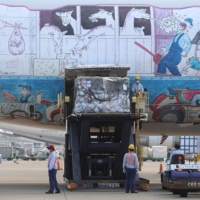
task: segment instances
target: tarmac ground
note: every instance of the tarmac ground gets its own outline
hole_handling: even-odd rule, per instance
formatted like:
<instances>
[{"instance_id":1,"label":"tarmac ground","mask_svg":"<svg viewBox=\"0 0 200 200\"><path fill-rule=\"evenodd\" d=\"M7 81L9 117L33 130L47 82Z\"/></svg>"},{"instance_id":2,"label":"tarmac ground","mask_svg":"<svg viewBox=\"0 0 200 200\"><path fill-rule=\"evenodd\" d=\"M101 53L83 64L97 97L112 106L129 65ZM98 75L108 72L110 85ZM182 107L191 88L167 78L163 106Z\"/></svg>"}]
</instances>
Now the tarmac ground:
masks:
<instances>
[{"instance_id":1,"label":"tarmac ground","mask_svg":"<svg viewBox=\"0 0 200 200\"><path fill-rule=\"evenodd\" d=\"M134 198L138 200L147 200L168 199L172 200L181 198L179 195L173 195L170 191L161 189L159 169L160 165L160 162L156 162L148 161L144 162L142 169L140 173L140 177L145 178L150 180L150 185L148 191L141 191L137 194L125 193L125 189L119 188L107 188L103 189L97 188L86 189L84 188L80 189L80 188L70 191L66 189L66 184L63 179L63 171L58 171L57 175L57 179L59 183L61 190L61 194L44 194L49 188L48 176L47 167L47 161L25 161L19 160L19 164L16 164L12 161L3 160L0 166L0 200L42 200L46 199L51 200L51 199L56 200L100 200L104 199L117 200L123 200L121 199L131 200ZM188 199L199 199L200 195L200 191L198 192L188 192ZM163 164L163 168L166 166Z\"/></svg>"}]
</instances>

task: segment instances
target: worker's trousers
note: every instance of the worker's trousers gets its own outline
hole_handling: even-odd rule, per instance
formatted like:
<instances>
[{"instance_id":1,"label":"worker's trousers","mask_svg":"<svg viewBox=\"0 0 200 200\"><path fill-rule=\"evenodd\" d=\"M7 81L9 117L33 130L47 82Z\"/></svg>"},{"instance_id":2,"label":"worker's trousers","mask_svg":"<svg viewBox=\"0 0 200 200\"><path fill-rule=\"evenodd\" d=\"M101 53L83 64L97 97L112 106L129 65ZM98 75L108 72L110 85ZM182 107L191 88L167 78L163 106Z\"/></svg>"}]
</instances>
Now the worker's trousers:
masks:
<instances>
[{"instance_id":1,"label":"worker's trousers","mask_svg":"<svg viewBox=\"0 0 200 200\"><path fill-rule=\"evenodd\" d=\"M54 187L58 192L59 189L60 191L60 189L57 182L56 175L57 173L57 169L51 169L53 170L49 170L49 179L50 187L49 191L52 192L54 191Z\"/></svg>"},{"instance_id":2,"label":"worker's trousers","mask_svg":"<svg viewBox=\"0 0 200 200\"><path fill-rule=\"evenodd\" d=\"M134 191L135 189L135 184L136 170L135 168L126 168L126 191L130 191L128 190Z\"/></svg>"}]
</instances>

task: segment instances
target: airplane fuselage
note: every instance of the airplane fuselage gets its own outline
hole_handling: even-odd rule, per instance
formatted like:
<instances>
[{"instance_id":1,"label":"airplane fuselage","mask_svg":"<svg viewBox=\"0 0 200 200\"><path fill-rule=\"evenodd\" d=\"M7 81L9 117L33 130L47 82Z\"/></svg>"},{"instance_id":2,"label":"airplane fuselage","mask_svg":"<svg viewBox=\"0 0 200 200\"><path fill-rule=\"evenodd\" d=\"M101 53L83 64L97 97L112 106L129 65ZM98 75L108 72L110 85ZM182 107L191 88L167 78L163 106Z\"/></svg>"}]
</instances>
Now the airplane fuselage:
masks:
<instances>
[{"instance_id":1,"label":"airplane fuselage","mask_svg":"<svg viewBox=\"0 0 200 200\"><path fill-rule=\"evenodd\" d=\"M175 1L162 2L152 1L150 6L146 0L138 2L122 1L117 3L112 0L106 1L102 0L94 3L87 1L83 3L78 0L69 2L62 1L43 4L31 1L24 4L19 0L15 2L0 0L1 15L0 20L0 64L0 128L9 130L19 135L59 143L64 143L64 137L66 133L65 120L66 113L64 105L65 97L65 66L75 68L82 65L117 64L129 65L130 69L127 75L130 80L130 101L133 94L131 88L136 76L140 76L140 82L149 94L149 101L148 122L143 122L142 135L160 135L164 134L173 135L179 134L184 135L199 135L197 125L193 126L188 125L183 131L178 124L200 124L200 93L199 74L200 65L199 54L200 36L198 25L200 21L198 17L200 9L194 1L182 1L181 5L177 5ZM58 94L62 94L62 98L58 98Z\"/></svg>"}]
</instances>

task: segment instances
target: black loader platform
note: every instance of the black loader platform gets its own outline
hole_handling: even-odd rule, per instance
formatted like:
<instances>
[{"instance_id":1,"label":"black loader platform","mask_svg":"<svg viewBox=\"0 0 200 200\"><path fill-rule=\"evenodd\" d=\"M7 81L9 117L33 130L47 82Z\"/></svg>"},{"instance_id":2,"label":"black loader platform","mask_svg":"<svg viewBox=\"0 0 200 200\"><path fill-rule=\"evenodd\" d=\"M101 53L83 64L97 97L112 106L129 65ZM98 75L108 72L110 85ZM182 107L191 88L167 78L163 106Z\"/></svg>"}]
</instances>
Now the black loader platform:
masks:
<instances>
[{"instance_id":1,"label":"black loader platform","mask_svg":"<svg viewBox=\"0 0 200 200\"><path fill-rule=\"evenodd\" d=\"M96 73L96 69L88 69L84 71L78 71L79 73L75 73L77 69L74 71L71 69L66 71L65 90L65 106L66 128L67 132L66 137L64 176L67 184L67 188L71 190L79 186L84 187L88 186L99 187L111 184L112 185L116 185L120 187L124 187L125 179L125 175L123 172L122 167L123 157L127 150L128 145L133 142L133 122L146 116L130 112L108 112L78 113L73 111L74 105L74 81L78 74L80 73L83 76L98 74L98 76L105 76L105 71L100 69ZM144 190L148 190L149 181L141 178L137 178L135 183L136 187ZM98 96L93 95L94 91L90 90L91 97L90 100L100 101ZM120 68L114 68L116 75L120 74ZM91 83L87 83L86 87L91 87ZM106 68L107 77L108 75L108 68ZM84 94L88 91L83 94L88 97L88 93ZM127 73L121 73L123 76ZM109 102L112 100L109 96ZM123 72L124 68L122 68Z\"/></svg>"}]
</instances>

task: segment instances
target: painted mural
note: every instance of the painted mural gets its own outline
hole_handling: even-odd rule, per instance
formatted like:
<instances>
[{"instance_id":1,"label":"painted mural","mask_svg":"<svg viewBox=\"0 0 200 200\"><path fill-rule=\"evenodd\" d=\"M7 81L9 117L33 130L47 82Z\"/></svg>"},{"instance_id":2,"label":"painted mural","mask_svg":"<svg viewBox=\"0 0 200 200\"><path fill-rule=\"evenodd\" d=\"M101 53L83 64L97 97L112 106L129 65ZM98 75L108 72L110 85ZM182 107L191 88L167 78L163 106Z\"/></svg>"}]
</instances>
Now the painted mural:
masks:
<instances>
[{"instance_id":1,"label":"painted mural","mask_svg":"<svg viewBox=\"0 0 200 200\"><path fill-rule=\"evenodd\" d=\"M128 76L132 79L135 75L141 75L143 84L148 86L150 97L152 119L156 121L162 120L166 120L166 117L175 117L179 121L183 122L188 120L195 119L192 113L199 113L199 103L195 104L199 97L200 86L198 81L200 66L200 7L195 7L180 9L165 9L149 6L140 6L134 5L74 6L67 6L53 10L29 10L24 7L11 7L0 4L0 78L0 84L1 88L0 103L1 105L0 118L25 118L36 121L40 123L54 123L63 124L62 117L57 106L57 93L64 93L64 81L65 67L68 66L73 68L79 65L116 64L127 64L131 66ZM164 115L167 106L172 103L181 105L181 111L177 108L173 116L169 114ZM178 77L177 81L170 80L169 77ZM191 82L190 77L198 78ZM153 104L161 104L157 107ZM198 114L195 114L199 121ZM160 89L155 91L155 87ZM180 114L185 117L179 117Z\"/></svg>"},{"instance_id":2,"label":"painted mural","mask_svg":"<svg viewBox=\"0 0 200 200\"><path fill-rule=\"evenodd\" d=\"M128 75L140 74L146 76L199 76L199 22L199 7L180 9L167 9L129 5L119 6L68 6L55 10L41 11L31 11L24 7L11 7L0 5L1 12L0 19L0 28L1 44L0 48L1 60L0 75L7 75L56 76L63 76L65 65L74 67L85 64L106 64L110 63L121 64L128 64L132 67Z\"/></svg>"},{"instance_id":3,"label":"painted mural","mask_svg":"<svg viewBox=\"0 0 200 200\"><path fill-rule=\"evenodd\" d=\"M183 123L185 122L200 123L200 89L199 78L191 78L189 79L185 77L181 79L179 78L163 78L155 77L157 78L144 77L141 81L145 90L145 91L149 92L150 96L150 120L160 122L168 122ZM133 81L131 78L131 85Z\"/></svg>"},{"instance_id":4,"label":"painted mural","mask_svg":"<svg viewBox=\"0 0 200 200\"><path fill-rule=\"evenodd\" d=\"M25 79L12 79L14 78L6 79L2 79L0 87L1 92L0 101L0 119L8 119L12 120L17 119L27 119L32 120L39 123L56 124L64 124L63 108L60 109L58 106L58 96L57 94L64 90L63 79L57 79L55 78L43 80L42 79L36 80L34 79L30 80Z\"/></svg>"}]
</instances>

